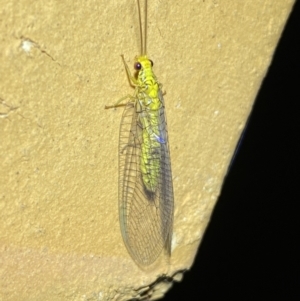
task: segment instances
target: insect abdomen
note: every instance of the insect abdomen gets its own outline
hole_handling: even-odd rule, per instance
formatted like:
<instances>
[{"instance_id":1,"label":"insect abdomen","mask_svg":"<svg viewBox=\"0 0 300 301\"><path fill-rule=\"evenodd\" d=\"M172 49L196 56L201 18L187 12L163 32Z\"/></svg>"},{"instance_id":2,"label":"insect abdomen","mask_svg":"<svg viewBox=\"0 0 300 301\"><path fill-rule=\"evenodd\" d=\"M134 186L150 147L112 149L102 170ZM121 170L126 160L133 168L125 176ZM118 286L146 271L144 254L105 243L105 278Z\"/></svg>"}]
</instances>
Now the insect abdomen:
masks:
<instances>
[{"instance_id":1,"label":"insect abdomen","mask_svg":"<svg viewBox=\"0 0 300 301\"><path fill-rule=\"evenodd\" d=\"M143 128L142 133L142 138L143 140L141 154L141 170L142 174L143 182L147 190L151 192L155 192L158 185L159 175L160 171L161 157L161 143L165 143L160 139L159 126L158 124L159 120L159 111L153 111L147 112L141 114L140 120Z\"/></svg>"}]
</instances>

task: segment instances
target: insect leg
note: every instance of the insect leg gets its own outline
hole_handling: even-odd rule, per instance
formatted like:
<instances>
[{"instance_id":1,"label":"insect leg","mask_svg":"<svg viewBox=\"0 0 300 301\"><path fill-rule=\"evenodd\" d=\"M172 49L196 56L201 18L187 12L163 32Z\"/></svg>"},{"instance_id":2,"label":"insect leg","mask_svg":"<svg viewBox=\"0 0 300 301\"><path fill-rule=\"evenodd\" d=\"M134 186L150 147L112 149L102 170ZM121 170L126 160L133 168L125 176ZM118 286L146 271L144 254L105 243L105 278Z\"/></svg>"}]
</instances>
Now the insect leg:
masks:
<instances>
[{"instance_id":1,"label":"insect leg","mask_svg":"<svg viewBox=\"0 0 300 301\"><path fill-rule=\"evenodd\" d=\"M139 85L137 79L133 76L132 75L128 66L126 62L125 63L124 55L121 55L123 62L125 66L126 72L131 84L131 85L135 87Z\"/></svg>"},{"instance_id":2,"label":"insect leg","mask_svg":"<svg viewBox=\"0 0 300 301\"><path fill-rule=\"evenodd\" d=\"M130 99L133 102L135 102L135 97L131 95L127 95L125 96L120 99L113 105L105 105L105 109L109 109L114 108L125 106L128 104L126 103L121 103L122 101L126 99Z\"/></svg>"},{"instance_id":3,"label":"insect leg","mask_svg":"<svg viewBox=\"0 0 300 301\"><path fill-rule=\"evenodd\" d=\"M136 100L137 89L134 94L134 96L130 95L123 97L116 102L116 104L112 105L107 105L106 104L105 109L109 109L119 107L126 106L127 104L128 103L124 103L122 104L121 102L126 99L130 99L133 102L135 102ZM127 64L126 63L124 57L124 55L121 55L123 62L125 66L126 72L132 86L136 87L138 86L138 82L137 81L132 75Z\"/></svg>"}]
</instances>

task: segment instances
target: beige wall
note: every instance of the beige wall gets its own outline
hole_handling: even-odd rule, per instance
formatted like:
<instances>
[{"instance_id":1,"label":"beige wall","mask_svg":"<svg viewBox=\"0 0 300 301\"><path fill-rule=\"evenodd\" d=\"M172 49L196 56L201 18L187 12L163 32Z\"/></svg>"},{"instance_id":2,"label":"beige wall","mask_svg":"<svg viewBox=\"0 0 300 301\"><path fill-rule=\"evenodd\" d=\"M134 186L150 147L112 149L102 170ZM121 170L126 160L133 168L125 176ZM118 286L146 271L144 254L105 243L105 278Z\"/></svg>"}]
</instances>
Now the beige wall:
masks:
<instances>
[{"instance_id":1,"label":"beige wall","mask_svg":"<svg viewBox=\"0 0 300 301\"><path fill-rule=\"evenodd\" d=\"M169 137L175 195L175 217L171 263L161 262L148 271L140 270L128 255L120 234L118 218L118 145L119 125L123 109L104 110L105 105L114 103L123 96L133 92L128 83L120 55L124 54L131 68L139 49L139 35L135 0L103 1L56 1L0 0L0 221L0 300L107 300L126 300L138 295L138 289L152 283L159 274L166 273L171 276L179 271L190 267L218 196L230 160L253 104L294 1L253 0L249 1L216 0L186 1L149 0L148 54L154 62L154 70L166 93L165 98L169 130ZM157 287L156 295L162 294L166 286Z\"/></svg>"}]
</instances>

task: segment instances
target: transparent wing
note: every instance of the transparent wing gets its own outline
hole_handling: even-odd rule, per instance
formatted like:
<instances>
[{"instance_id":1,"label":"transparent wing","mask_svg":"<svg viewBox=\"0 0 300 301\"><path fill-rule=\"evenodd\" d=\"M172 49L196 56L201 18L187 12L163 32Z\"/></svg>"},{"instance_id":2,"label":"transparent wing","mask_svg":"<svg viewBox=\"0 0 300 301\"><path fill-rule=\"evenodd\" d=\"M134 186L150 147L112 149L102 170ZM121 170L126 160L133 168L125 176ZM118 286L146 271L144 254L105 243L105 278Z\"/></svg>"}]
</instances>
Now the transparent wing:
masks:
<instances>
[{"instance_id":1,"label":"transparent wing","mask_svg":"<svg viewBox=\"0 0 300 301\"><path fill-rule=\"evenodd\" d=\"M119 211L122 236L128 251L137 264L142 265L148 265L154 262L159 256L164 248L170 255L170 249L172 234L173 220L174 202L171 169L165 113L163 105L159 113L159 125L160 137L166 143L161 143L159 152L160 160L160 169L158 181L158 186L155 192L150 192L146 190L142 179L140 166L141 158L142 130L142 125L139 121L139 115L133 102L129 102L126 107L123 114L120 131L119 154L120 158L119 163ZM164 106L163 98L160 92L160 99Z\"/></svg>"}]
</instances>

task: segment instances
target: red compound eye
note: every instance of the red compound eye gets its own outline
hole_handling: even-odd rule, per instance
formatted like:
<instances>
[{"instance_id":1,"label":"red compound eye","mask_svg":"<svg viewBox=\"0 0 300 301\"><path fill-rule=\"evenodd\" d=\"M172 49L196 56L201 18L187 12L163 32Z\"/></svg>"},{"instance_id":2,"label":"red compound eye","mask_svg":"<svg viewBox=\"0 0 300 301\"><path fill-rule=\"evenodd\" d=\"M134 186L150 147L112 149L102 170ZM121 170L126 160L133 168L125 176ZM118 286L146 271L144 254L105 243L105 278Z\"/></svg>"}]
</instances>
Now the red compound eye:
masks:
<instances>
[{"instance_id":1,"label":"red compound eye","mask_svg":"<svg viewBox=\"0 0 300 301\"><path fill-rule=\"evenodd\" d=\"M142 66L139 62L137 62L134 64L134 68L137 70L141 70Z\"/></svg>"}]
</instances>

